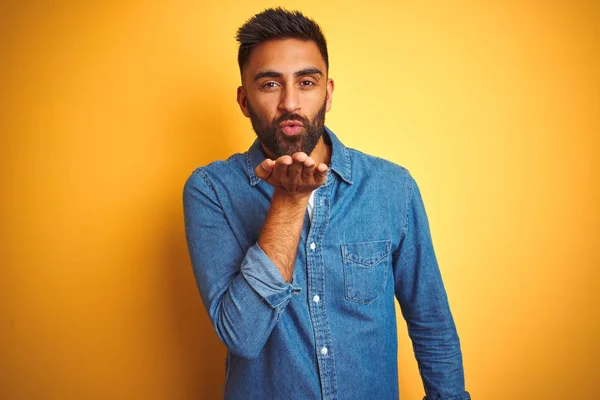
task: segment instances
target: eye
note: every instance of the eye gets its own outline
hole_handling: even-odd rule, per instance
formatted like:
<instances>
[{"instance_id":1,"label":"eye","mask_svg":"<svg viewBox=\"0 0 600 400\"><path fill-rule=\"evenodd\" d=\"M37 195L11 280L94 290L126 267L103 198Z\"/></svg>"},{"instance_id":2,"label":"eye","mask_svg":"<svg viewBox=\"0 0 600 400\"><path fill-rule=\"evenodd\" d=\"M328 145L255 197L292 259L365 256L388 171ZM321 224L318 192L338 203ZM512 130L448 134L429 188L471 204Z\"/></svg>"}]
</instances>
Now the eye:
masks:
<instances>
[{"instance_id":1,"label":"eye","mask_svg":"<svg viewBox=\"0 0 600 400\"><path fill-rule=\"evenodd\" d=\"M274 88L278 85L276 82L270 81L271 82L267 82L262 85L261 88L265 89L269 89Z\"/></svg>"},{"instance_id":2,"label":"eye","mask_svg":"<svg viewBox=\"0 0 600 400\"><path fill-rule=\"evenodd\" d=\"M302 82L301 80L301 85L304 86L313 86L314 84L314 82L310 80L303 80Z\"/></svg>"}]
</instances>

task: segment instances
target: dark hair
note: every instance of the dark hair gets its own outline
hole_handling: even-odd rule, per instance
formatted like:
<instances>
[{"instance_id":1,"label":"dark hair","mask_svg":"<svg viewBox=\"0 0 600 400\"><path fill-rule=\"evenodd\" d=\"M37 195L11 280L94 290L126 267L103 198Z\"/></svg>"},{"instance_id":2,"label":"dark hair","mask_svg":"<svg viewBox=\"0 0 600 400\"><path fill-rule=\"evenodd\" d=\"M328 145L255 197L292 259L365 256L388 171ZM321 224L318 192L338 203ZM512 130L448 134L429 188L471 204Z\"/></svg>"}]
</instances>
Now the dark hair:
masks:
<instances>
[{"instance_id":1,"label":"dark hair","mask_svg":"<svg viewBox=\"0 0 600 400\"><path fill-rule=\"evenodd\" d=\"M317 45L328 70L329 65L326 41L321 29L315 21L305 16L300 11L291 11L279 7L275 8L269 8L253 16L240 27L237 32L236 38L239 43L238 56L238 62L241 73L243 67L247 62L253 48L266 41L273 39L278 39L293 38L303 40L311 40Z\"/></svg>"}]
</instances>

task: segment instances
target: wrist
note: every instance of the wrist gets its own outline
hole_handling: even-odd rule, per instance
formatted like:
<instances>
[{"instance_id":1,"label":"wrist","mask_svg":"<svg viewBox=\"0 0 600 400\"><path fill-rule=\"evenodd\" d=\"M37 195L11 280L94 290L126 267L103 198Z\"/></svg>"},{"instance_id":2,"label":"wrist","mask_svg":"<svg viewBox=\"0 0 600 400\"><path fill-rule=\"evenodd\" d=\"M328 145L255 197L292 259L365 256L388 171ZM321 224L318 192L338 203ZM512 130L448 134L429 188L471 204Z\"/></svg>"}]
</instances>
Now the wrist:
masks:
<instances>
[{"instance_id":1,"label":"wrist","mask_svg":"<svg viewBox=\"0 0 600 400\"><path fill-rule=\"evenodd\" d=\"M311 192L303 192L291 193L285 190L286 189L275 188L273 195L272 202L279 202L291 206L296 206L301 208L305 208L307 207Z\"/></svg>"}]
</instances>

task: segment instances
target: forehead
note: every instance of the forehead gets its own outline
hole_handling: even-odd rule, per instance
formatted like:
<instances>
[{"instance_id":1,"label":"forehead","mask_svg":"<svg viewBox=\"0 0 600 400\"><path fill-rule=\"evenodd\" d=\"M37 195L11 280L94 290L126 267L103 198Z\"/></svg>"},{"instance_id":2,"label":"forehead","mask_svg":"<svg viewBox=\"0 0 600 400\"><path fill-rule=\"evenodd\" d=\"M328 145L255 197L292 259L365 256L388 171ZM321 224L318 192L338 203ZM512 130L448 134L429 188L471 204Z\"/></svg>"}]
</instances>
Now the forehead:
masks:
<instances>
[{"instance_id":1,"label":"forehead","mask_svg":"<svg viewBox=\"0 0 600 400\"><path fill-rule=\"evenodd\" d=\"M255 73L268 70L273 71L280 72L284 74L292 74L297 71L309 67L313 67L325 72L325 64L318 47L313 41L309 40L306 41L297 39L275 39L264 42L252 49L247 64L244 69L244 76L254 76Z\"/></svg>"}]
</instances>

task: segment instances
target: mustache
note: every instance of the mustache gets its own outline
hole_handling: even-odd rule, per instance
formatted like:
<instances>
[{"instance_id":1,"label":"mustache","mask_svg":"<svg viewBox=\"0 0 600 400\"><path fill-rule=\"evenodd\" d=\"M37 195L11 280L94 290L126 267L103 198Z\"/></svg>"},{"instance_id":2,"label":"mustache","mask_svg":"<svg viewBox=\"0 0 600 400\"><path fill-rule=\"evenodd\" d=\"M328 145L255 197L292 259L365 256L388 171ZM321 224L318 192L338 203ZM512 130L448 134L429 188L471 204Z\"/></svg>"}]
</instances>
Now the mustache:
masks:
<instances>
[{"instance_id":1,"label":"mustache","mask_svg":"<svg viewBox=\"0 0 600 400\"><path fill-rule=\"evenodd\" d=\"M306 117L304 117L298 114L289 113L285 113L274 121L272 125L276 127L278 127L279 126L281 122L286 121L294 120L302 122L305 127L310 125L310 120Z\"/></svg>"}]
</instances>

